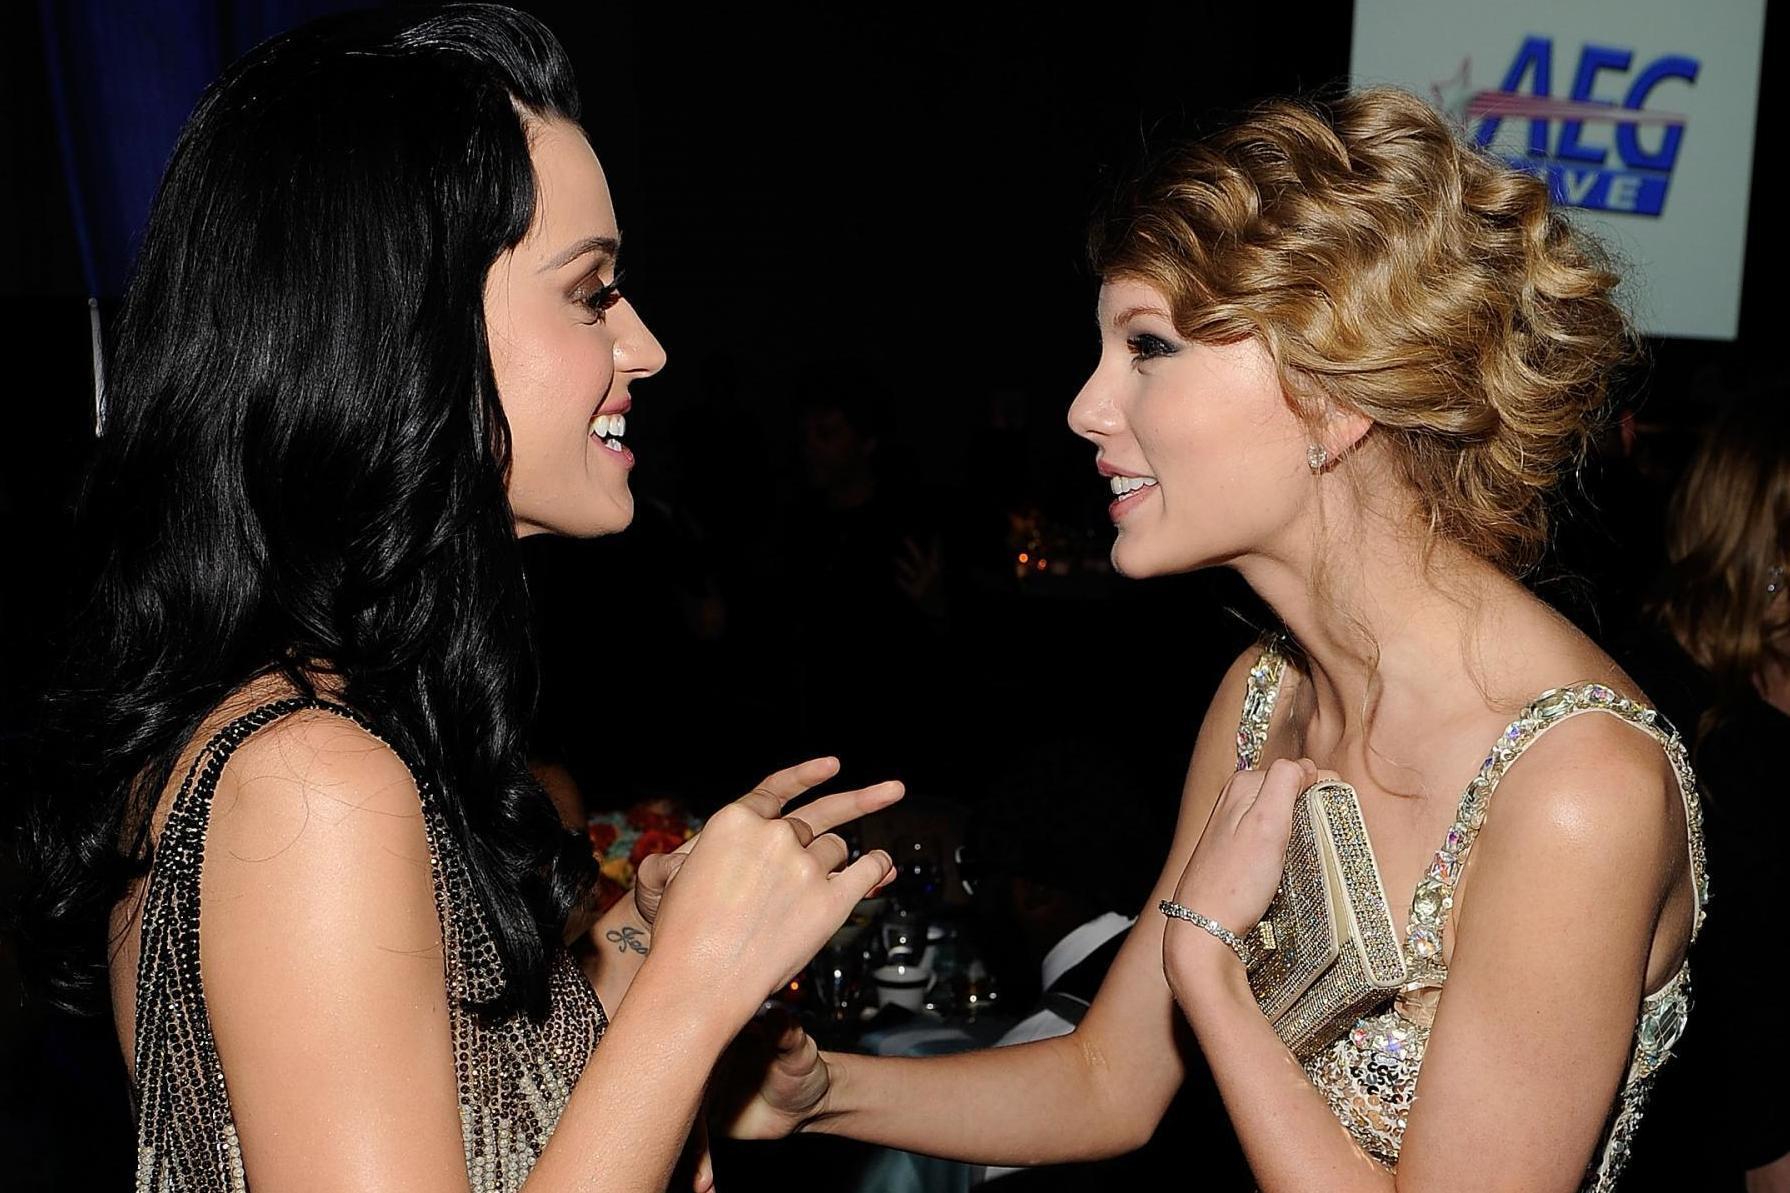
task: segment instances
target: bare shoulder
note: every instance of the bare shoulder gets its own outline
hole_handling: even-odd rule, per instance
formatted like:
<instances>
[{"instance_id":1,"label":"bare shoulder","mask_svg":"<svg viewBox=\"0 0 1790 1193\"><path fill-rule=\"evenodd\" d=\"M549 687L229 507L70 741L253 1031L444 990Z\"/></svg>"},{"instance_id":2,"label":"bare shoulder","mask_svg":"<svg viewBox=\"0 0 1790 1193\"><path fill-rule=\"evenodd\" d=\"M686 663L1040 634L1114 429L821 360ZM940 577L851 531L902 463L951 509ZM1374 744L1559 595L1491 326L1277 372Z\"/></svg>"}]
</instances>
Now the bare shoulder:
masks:
<instances>
[{"instance_id":1,"label":"bare shoulder","mask_svg":"<svg viewBox=\"0 0 1790 1193\"><path fill-rule=\"evenodd\" d=\"M241 745L221 776L209 827L202 883L201 964L207 1007L252 1183L272 1187L371 1187L464 1188L450 1004L422 803L409 769L392 749L353 722L321 710L305 710L265 727Z\"/></svg>"},{"instance_id":2,"label":"bare shoulder","mask_svg":"<svg viewBox=\"0 0 1790 1193\"><path fill-rule=\"evenodd\" d=\"M1488 812L1488 844L1499 839L1544 839L1574 851L1592 850L1611 862L1662 867L1662 876L1669 875L1684 834L1683 809L1674 769L1661 744L1649 734L1608 714L1584 713L1554 726L1532 744L1501 780Z\"/></svg>"},{"instance_id":3,"label":"bare shoulder","mask_svg":"<svg viewBox=\"0 0 1790 1193\"><path fill-rule=\"evenodd\" d=\"M418 845L425 860L420 797L410 770L391 747L351 720L322 710L308 709L293 714L251 736L234 754L219 781L211 818L211 842L226 844L231 854L245 859L268 858L290 850L306 851L316 844L342 845L369 836L382 846L402 848L409 840Z\"/></svg>"},{"instance_id":4,"label":"bare shoulder","mask_svg":"<svg viewBox=\"0 0 1790 1193\"><path fill-rule=\"evenodd\" d=\"M296 921L334 932L368 933L381 943L410 948L439 947L432 873L419 793L409 770L392 748L350 720L319 710L301 710L258 732L237 749L219 780L207 833L203 896L207 935L231 933L240 920L249 931L274 921Z\"/></svg>"}]
</instances>

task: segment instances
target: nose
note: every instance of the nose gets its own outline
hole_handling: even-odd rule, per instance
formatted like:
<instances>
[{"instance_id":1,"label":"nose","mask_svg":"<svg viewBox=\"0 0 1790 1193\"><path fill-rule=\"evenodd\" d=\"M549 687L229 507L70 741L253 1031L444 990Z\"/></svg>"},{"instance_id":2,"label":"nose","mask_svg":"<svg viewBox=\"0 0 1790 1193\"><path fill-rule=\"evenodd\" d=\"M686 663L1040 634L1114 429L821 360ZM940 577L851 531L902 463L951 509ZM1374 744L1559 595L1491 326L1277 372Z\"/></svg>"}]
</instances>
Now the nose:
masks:
<instances>
[{"instance_id":1,"label":"nose","mask_svg":"<svg viewBox=\"0 0 1790 1193\"><path fill-rule=\"evenodd\" d=\"M614 341L614 355L617 372L636 379L652 376L661 370L667 362L667 353L631 303L623 296L610 313L622 324Z\"/></svg>"},{"instance_id":2,"label":"nose","mask_svg":"<svg viewBox=\"0 0 1790 1193\"><path fill-rule=\"evenodd\" d=\"M1078 436L1096 443L1118 432L1123 424L1111 387L1104 378L1104 359L1084 383L1068 410L1067 423L1072 432Z\"/></svg>"}]
</instances>

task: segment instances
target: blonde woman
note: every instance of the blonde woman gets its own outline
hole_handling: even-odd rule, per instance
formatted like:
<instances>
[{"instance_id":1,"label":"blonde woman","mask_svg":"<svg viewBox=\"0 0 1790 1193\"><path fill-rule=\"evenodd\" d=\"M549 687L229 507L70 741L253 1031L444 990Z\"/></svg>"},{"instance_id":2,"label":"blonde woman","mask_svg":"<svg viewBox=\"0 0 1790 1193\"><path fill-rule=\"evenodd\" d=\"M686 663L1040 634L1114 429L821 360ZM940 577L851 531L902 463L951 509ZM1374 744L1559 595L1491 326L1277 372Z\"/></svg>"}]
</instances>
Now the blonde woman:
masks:
<instances>
[{"instance_id":1,"label":"blonde woman","mask_svg":"<svg viewBox=\"0 0 1790 1193\"><path fill-rule=\"evenodd\" d=\"M1101 358L1068 414L1113 492L1114 565L1137 579L1216 566L1234 568L1277 613L1285 636L1241 656L1217 690L1192 752L1178 828L1167 848L1109 862L1163 867L1147 906L1078 1031L1064 1038L974 1055L907 1060L820 1053L794 1033L732 1130L739 1135L826 1131L980 1163L1034 1165L1122 1153L1148 1138L1198 1049L1211 1069L1256 1180L1265 1192L1613 1188L1656 1070L1681 1030L1688 1003L1687 947L1702 917L1704 886L1696 798L1681 749L1618 666L1520 582L1547 544L1549 498L1581 457L1633 338L1611 295L1618 278L1550 202L1544 185L1479 153L1414 96L1373 89L1322 106L1282 101L1163 161L1119 198L1094 242ZM1263 916L1280 876L1296 796L1319 775L1340 775L1355 788L1413 979L1300 1064L1261 1012L1226 935L1245 933ZM1171 658L1114 655L1107 660L1118 700L1089 710L1110 717L1111 749L1126 750L1126 702L1178 681ZM1183 1182L1195 1188L1217 1132L1185 1141ZM1083 644L1098 651L1105 636L1094 621Z\"/></svg>"}]
</instances>

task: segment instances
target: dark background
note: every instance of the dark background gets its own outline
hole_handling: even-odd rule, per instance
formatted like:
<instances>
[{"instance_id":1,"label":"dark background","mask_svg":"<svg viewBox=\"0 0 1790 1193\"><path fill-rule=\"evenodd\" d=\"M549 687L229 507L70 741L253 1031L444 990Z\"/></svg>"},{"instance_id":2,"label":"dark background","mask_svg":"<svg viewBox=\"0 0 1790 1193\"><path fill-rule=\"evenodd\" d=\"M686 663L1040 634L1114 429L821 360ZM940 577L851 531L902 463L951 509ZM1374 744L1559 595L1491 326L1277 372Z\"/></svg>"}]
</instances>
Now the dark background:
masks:
<instances>
[{"instance_id":1,"label":"dark background","mask_svg":"<svg viewBox=\"0 0 1790 1193\"><path fill-rule=\"evenodd\" d=\"M1108 495L1063 414L1095 358L1094 283L1082 260L1087 219L1100 194L1148 148L1212 126L1258 97L1335 86L1348 72L1351 6L1165 5L801 11L744 5L718 14L672 4L523 4L553 27L577 62L592 142L610 175L624 235L628 294L670 352L669 368L637 389L629 424L640 516L628 535L591 542L528 542L546 668L540 750L565 762L593 807L665 794L705 811L772 769L816 752L840 753L849 779L907 778L918 801L960 807L1048 740L1087 739L1160 778L1149 795L1166 836L1186 755L1217 672L1253 634L1249 597L1225 574L1126 584L1101 571ZM54 659L54 627L67 600L59 560L71 493L92 423L87 300L33 6L12 6L0 20L0 331L9 385L0 469L0 659L5 729L17 733ZM1652 370L1629 388L1629 445L1594 465L1541 588L1594 630L1621 612L1652 564L1655 507L1714 401L1783 378L1770 326L1782 231L1762 196L1783 90L1769 69L1783 22L1769 25L1739 341L1654 341ZM129 1161L128 1124L111 1030L16 1014L17 995L0 980L0 1153L25 1161L20 1189L122 1181ZM796 408L830 390L873 402L880 418L876 466L889 524L843 544L814 528ZM943 613L917 620L887 593L901 536L935 544L943 562ZM1014 553L1036 539L1071 569L1019 579ZM1013 534L1016 513L1038 532Z\"/></svg>"}]
</instances>

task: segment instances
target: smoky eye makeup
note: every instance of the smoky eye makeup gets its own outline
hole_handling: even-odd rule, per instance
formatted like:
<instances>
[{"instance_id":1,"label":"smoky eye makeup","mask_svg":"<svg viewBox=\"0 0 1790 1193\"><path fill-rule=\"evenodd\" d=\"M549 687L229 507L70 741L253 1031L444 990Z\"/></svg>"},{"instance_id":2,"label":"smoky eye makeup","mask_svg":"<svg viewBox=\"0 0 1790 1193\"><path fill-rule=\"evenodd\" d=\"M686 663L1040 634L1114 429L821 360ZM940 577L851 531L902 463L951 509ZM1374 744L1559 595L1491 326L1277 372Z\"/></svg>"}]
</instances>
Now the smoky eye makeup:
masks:
<instances>
[{"instance_id":1,"label":"smoky eye makeup","mask_svg":"<svg viewBox=\"0 0 1790 1193\"><path fill-rule=\"evenodd\" d=\"M1166 327L1172 329L1174 325L1167 311L1158 306L1145 304L1130 306L1114 315L1110 325L1112 334L1122 340L1135 363L1175 355L1184 345L1174 338L1172 331L1166 333L1150 330L1154 327Z\"/></svg>"},{"instance_id":2,"label":"smoky eye makeup","mask_svg":"<svg viewBox=\"0 0 1790 1193\"><path fill-rule=\"evenodd\" d=\"M1134 359L1139 361L1171 356L1179 350L1179 345L1161 336L1146 332L1134 332L1126 338L1126 344Z\"/></svg>"}]
</instances>

